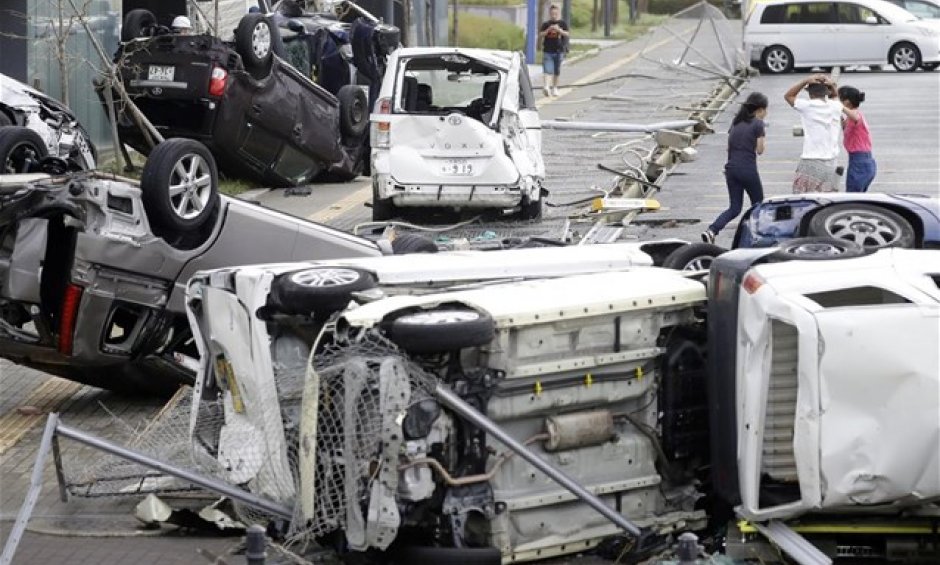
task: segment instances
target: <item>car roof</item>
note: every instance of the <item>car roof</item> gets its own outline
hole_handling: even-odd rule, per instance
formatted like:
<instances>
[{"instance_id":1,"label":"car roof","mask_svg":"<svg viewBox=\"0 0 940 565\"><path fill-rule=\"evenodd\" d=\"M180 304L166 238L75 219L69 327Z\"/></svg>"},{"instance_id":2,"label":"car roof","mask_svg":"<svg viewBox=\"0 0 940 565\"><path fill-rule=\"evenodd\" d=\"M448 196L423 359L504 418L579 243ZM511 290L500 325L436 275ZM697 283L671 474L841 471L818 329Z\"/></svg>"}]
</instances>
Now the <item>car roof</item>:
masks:
<instances>
[{"instance_id":1,"label":"car roof","mask_svg":"<svg viewBox=\"0 0 940 565\"><path fill-rule=\"evenodd\" d=\"M395 53L397 57L402 58L421 56L429 56L455 54L478 60L501 69L508 69L516 52L511 51L483 49L477 48L447 47L411 47L407 48L400 48Z\"/></svg>"},{"instance_id":2,"label":"car roof","mask_svg":"<svg viewBox=\"0 0 940 565\"><path fill-rule=\"evenodd\" d=\"M893 3L886 0L757 0L757 4L755 10L768 6L786 4L833 3L845 3L856 4L871 8L876 11L881 15L889 17L893 23L897 23L915 20L919 19L906 10Z\"/></svg>"}]
</instances>

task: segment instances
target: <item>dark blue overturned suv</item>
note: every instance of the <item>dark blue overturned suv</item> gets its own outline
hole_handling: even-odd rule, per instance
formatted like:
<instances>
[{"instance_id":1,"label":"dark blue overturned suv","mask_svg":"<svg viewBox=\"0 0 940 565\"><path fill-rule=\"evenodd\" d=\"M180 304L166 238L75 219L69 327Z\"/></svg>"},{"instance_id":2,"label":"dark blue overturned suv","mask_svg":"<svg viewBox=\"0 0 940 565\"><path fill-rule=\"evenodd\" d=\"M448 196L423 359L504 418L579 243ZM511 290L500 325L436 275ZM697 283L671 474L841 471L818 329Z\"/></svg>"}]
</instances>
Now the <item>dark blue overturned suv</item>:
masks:
<instances>
[{"instance_id":1,"label":"dark blue overturned suv","mask_svg":"<svg viewBox=\"0 0 940 565\"><path fill-rule=\"evenodd\" d=\"M125 15L121 45L115 57L124 87L141 111L164 137L187 137L204 143L213 154L223 175L246 178L273 187L297 186L317 179L348 180L364 172L369 162L368 123L371 94L377 92L387 55L400 44L400 30L382 23L352 2L338 2L331 13L307 13L294 1L282 0L269 9L268 2L259 2L261 9L242 16L232 42L211 34L181 35L159 25L151 11L135 9ZM122 104L116 103L119 134L124 143L147 155L154 142Z\"/></svg>"}]
</instances>

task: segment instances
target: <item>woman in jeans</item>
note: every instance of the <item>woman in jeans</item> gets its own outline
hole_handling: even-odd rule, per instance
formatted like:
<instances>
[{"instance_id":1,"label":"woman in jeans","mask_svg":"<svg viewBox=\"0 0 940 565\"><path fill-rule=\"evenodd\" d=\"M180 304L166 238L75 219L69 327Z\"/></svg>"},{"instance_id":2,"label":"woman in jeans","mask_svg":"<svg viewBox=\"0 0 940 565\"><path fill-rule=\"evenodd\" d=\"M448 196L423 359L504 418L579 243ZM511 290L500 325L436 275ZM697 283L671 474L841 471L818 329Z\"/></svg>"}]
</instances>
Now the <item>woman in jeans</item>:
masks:
<instances>
[{"instance_id":1,"label":"woman in jeans","mask_svg":"<svg viewBox=\"0 0 940 565\"><path fill-rule=\"evenodd\" d=\"M757 166L757 156L763 153L765 146L765 129L763 119L767 115L768 99L763 93L753 92L748 97L734 118L729 132L728 157L725 167L726 182L729 195L729 207L700 235L705 243L714 243L716 236L729 222L740 214L743 202L744 193L747 193L752 205L763 200L763 189Z\"/></svg>"},{"instance_id":2,"label":"woman in jeans","mask_svg":"<svg viewBox=\"0 0 940 565\"><path fill-rule=\"evenodd\" d=\"M843 125L843 144L849 156L849 161L846 173L846 192L866 192L877 172L877 165L871 154L872 144L871 135L866 121L859 108L860 104L865 100L865 94L854 87L844 86L838 89L839 98L843 105L843 111L845 118Z\"/></svg>"}]
</instances>

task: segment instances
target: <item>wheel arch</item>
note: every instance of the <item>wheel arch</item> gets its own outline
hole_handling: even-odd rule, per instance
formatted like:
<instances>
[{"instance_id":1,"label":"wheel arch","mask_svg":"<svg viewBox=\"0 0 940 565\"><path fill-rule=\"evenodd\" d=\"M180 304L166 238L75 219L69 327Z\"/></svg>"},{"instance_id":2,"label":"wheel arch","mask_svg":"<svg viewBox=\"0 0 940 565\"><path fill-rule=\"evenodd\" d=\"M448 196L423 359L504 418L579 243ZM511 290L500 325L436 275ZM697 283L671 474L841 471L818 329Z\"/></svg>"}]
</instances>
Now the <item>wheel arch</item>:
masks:
<instances>
[{"instance_id":1,"label":"wheel arch","mask_svg":"<svg viewBox=\"0 0 940 565\"><path fill-rule=\"evenodd\" d=\"M895 48L901 45L906 44L911 46L915 48L921 55L923 58L923 53L920 47L915 40L908 38L901 38L891 44L888 49L886 55L887 64L891 64L891 54Z\"/></svg>"},{"instance_id":2,"label":"wheel arch","mask_svg":"<svg viewBox=\"0 0 940 565\"><path fill-rule=\"evenodd\" d=\"M913 229L915 234L915 248L919 248L923 247L924 231L923 221L917 213L909 208L895 204L882 202L857 202L894 212L909 222ZM844 202L834 202L823 206L819 206L804 215L800 223L799 233L806 238L810 221L822 210L838 205L846 205L852 203Z\"/></svg>"}]
</instances>

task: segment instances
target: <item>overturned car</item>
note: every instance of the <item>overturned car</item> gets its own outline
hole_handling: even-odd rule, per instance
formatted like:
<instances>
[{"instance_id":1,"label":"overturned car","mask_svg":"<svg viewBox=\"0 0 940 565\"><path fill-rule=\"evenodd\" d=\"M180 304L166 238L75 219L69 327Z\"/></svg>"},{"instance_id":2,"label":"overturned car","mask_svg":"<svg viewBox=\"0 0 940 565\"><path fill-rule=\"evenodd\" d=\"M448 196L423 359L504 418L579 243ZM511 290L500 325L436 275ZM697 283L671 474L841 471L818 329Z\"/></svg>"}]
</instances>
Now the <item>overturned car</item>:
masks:
<instances>
[{"instance_id":1,"label":"overturned car","mask_svg":"<svg viewBox=\"0 0 940 565\"><path fill-rule=\"evenodd\" d=\"M87 131L83 128L74 114L62 103L8 76L0 74L0 174L27 173L38 167L41 160L48 156L62 160L60 166L63 170L90 170L96 167L96 150Z\"/></svg>"},{"instance_id":2,"label":"overturned car","mask_svg":"<svg viewBox=\"0 0 940 565\"><path fill-rule=\"evenodd\" d=\"M819 242L799 240L786 248L732 251L715 260L707 286L686 273L646 266L566 273L564 249L538 250L558 254L556 266L528 276L507 265L503 280L464 279L464 284L393 283L395 257L335 263L333 273L303 265L260 266L198 273L189 285L187 307L201 359L191 429L195 461L224 479L295 510L292 531L354 551L386 550L396 562L515 562L586 551L623 530L588 501L592 496L642 533L631 557L655 557L670 533L693 529L703 534L710 549L724 551L725 525L736 515L750 521L823 519L822 535L839 536L860 523L862 533L887 520L902 523L940 515L938 342L940 338L940 253L904 250L862 251L831 261ZM284 300L286 280L341 280L340 272L360 283L303 304ZM564 487L557 473L576 479L583 492ZM530 462L533 454L556 470L551 475ZM752 548L736 546L737 557L752 557Z\"/></svg>"},{"instance_id":3,"label":"overturned car","mask_svg":"<svg viewBox=\"0 0 940 565\"><path fill-rule=\"evenodd\" d=\"M272 14L248 13L242 18L231 42L210 34L179 35L159 26L152 12L134 9L125 16L123 41L115 58L125 90L162 136L196 139L209 147L224 174L248 178L270 186L294 186L325 176L346 181L355 177L369 165L368 114L370 90L376 93L387 54L399 44L399 32L349 1L336 4L336 14L307 14L292 2L278 2ZM116 106L119 133L124 142L147 155L153 142L131 113L119 102Z\"/></svg>"}]
</instances>

